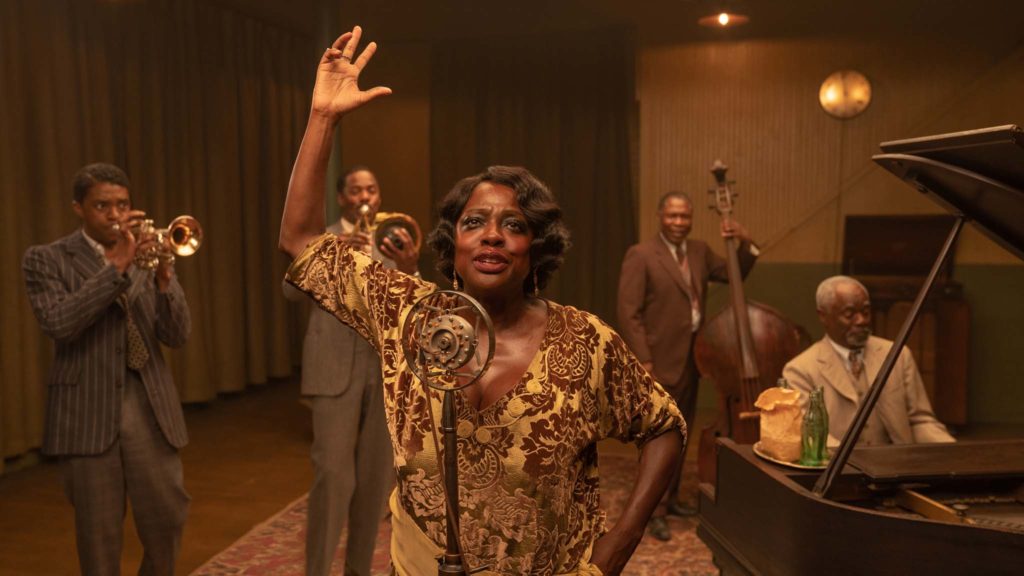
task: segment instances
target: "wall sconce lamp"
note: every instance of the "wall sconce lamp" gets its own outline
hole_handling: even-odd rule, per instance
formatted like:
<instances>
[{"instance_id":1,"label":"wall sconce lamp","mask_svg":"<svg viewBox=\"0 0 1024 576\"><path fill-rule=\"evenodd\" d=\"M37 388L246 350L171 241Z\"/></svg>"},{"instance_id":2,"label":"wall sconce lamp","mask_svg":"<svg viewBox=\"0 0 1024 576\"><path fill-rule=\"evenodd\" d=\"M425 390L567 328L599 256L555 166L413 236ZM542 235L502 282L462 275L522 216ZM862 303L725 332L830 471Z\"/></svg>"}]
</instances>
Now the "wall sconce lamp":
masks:
<instances>
[{"instance_id":1,"label":"wall sconce lamp","mask_svg":"<svg viewBox=\"0 0 1024 576\"><path fill-rule=\"evenodd\" d=\"M853 118L861 113L870 105L872 97L872 88L868 79L860 72L853 70L840 70L828 76L822 84L819 90L819 102L823 110L832 116L841 119Z\"/></svg>"}]
</instances>

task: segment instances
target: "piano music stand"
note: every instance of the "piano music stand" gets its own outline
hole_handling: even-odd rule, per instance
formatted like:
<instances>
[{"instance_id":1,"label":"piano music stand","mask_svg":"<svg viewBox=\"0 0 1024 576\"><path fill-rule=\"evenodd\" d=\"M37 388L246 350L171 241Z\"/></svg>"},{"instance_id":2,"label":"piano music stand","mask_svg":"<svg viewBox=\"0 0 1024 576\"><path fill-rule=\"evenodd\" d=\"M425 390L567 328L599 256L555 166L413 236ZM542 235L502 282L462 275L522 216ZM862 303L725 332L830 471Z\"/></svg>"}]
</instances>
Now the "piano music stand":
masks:
<instances>
[{"instance_id":1,"label":"piano music stand","mask_svg":"<svg viewBox=\"0 0 1024 576\"><path fill-rule=\"evenodd\" d=\"M874 156L874 161L941 205L956 217L945 243L867 394L837 451L812 490L820 498L826 498L834 481L846 464L865 424L879 398L915 323L923 304L966 221L971 219L981 231L1007 250L1024 259L1024 168L1024 133L1018 127L1010 125L965 132L883 143L880 148L887 153Z\"/></svg>"}]
</instances>

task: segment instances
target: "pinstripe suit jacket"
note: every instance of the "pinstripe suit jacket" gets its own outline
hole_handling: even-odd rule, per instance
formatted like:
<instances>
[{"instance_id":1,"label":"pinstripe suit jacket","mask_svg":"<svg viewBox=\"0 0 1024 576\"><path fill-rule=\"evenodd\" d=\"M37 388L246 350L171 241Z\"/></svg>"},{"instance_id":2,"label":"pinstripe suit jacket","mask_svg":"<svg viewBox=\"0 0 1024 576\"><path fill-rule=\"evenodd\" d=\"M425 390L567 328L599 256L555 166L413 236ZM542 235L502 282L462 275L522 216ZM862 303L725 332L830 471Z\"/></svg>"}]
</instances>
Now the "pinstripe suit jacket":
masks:
<instances>
[{"instance_id":1,"label":"pinstripe suit jacket","mask_svg":"<svg viewBox=\"0 0 1024 576\"><path fill-rule=\"evenodd\" d=\"M153 273L133 266L125 278L112 265L105 265L80 230L50 244L30 247L25 253L23 264L29 300L42 330L56 342L56 354L48 382L47 413L43 453L54 455L91 455L101 453L112 444L119 431L127 351L125 314L116 299L123 292L127 292L130 310L150 352L149 362L139 371L157 423L169 444L179 449L188 442L180 401L160 349L159 342L175 348L183 345L190 331L190 314L180 284L174 278L167 294L157 294Z\"/></svg>"}]
</instances>

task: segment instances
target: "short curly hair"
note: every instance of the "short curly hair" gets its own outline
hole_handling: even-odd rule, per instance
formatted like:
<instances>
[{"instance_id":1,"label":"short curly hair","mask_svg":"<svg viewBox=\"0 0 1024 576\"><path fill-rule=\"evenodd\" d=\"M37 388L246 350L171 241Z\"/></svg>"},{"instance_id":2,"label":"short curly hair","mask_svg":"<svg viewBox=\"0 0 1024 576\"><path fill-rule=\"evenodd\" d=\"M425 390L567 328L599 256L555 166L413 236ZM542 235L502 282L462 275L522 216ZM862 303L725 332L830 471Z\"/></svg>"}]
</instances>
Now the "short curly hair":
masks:
<instances>
[{"instance_id":1,"label":"short curly hair","mask_svg":"<svg viewBox=\"0 0 1024 576\"><path fill-rule=\"evenodd\" d=\"M347 182L347 178L351 175L357 172L364 171L369 172L376 181L376 176L368 166L360 164L355 164L346 168L339 177L336 182L335 191L337 192L341 192L345 189Z\"/></svg>"},{"instance_id":2,"label":"short curly hair","mask_svg":"<svg viewBox=\"0 0 1024 576\"><path fill-rule=\"evenodd\" d=\"M531 268L536 271L537 289L545 288L550 277L562 264L564 255L571 245L569 232L562 221L562 211L553 195L543 183L524 167L491 166L481 173L460 180L438 205L438 223L428 236L428 243L437 255L437 268L448 280L453 278L454 268L456 224L473 192L483 181L505 186L514 191L518 206L522 210L533 236L530 251ZM531 294L534 290L534 274L530 274L523 284L524 293Z\"/></svg>"},{"instance_id":3,"label":"short curly hair","mask_svg":"<svg viewBox=\"0 0 1024 576\"><path fill-rule=\"evenodd\" d=\"M131 187L128 177L122 169L114 165L105 163L93 163L80 168L73 177L72 188L74 202L81 204L89 190L96 184L105 183L121 186L127 189Z\"/></svg>"}]
</instances>

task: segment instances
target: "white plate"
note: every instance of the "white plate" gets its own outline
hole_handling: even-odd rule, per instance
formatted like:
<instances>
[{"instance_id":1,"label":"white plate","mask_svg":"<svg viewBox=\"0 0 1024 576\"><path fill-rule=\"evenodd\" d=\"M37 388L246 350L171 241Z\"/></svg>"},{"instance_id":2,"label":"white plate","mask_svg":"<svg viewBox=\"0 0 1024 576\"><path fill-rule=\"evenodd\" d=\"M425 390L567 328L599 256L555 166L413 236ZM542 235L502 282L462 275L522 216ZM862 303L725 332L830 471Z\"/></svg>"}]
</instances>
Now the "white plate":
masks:
<instances>
[{"instance_id":1,"label":"white plate","mask_svg":"<svg viewBox=\"0 0 1024 576\"><path fill-rule=\"evenodd\" d=\"M796 469L809 470L823 470L827 467L828 463L827 461L821 465L817 466L811 466L803 465L797 462L789 462L777 459L762 451L760 447L760 442L758 442L753 445L753 452L761 458L770 462L783 466Z\"/></svg>"}]
</instances>

